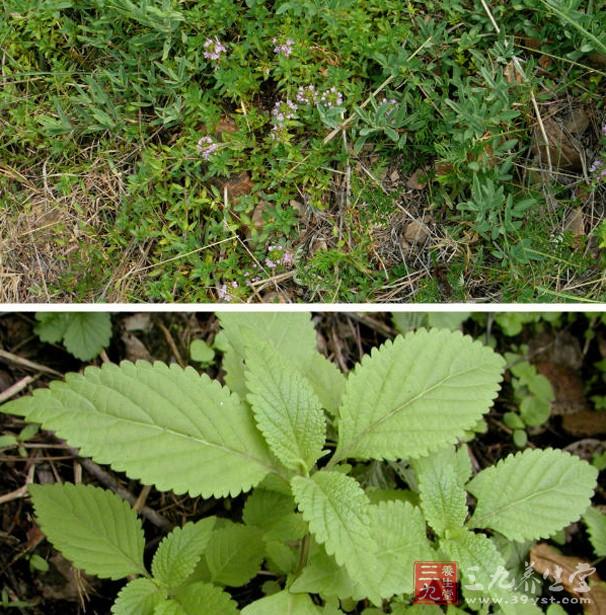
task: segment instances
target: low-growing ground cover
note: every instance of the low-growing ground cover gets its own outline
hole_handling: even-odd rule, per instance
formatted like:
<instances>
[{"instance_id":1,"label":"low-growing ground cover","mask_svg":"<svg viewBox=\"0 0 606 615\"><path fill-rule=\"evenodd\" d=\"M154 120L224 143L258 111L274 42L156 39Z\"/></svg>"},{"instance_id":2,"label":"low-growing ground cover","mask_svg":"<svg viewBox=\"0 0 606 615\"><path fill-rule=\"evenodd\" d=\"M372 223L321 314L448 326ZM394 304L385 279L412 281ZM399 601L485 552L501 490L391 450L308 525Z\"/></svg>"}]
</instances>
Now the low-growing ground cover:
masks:
<instances>
[{"instance_id":1,"label":"low-growing ground cover","mask_svg":"<svg viewBox=\"0 0 606 615\"><path fill-rule=\"evenodd\" d=\"M151 0L112 2L104 0L10 0L1 6L0 139L0 299L7 301L502 301L604 300L605 110L606 12L598 1L520 0L512 3L453 0L403 3L395 0Z\"/></svg>"}]
</instances>

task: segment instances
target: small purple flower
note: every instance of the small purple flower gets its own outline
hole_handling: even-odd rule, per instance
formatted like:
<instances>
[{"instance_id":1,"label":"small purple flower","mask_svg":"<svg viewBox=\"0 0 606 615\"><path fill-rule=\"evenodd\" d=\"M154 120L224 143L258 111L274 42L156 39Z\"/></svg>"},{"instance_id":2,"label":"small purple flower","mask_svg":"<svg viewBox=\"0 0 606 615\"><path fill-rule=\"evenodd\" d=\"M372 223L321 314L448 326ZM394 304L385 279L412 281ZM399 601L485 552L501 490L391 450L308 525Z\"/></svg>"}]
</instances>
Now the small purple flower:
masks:
<instances>
[{"instance_id":1,"label":"small purple flower","mask_svg":"<svg viewBox=\"0 0 606 615\"><path fill-rule=\"evenodd\" d=\"M296 98L297 102L303 105L306 104L316 104L317 100L317 94L316 89L314 85L310 85L306 86L300 86L297 91Z\"/></svg>"},{"instance_id":2,"label":"small purple flower","mask_svg":"<svg viewBox=\"0 0 606 615\"><path fill-rule=\"evenodd\" d=\"M227 50L223 43L216 37L206 39L203 46L204 48L204 57L209 60L216 61L220 59L221 55L227 51Z\"/></svg>"},{"instance_id":3,"label":"small purple flower","mask_svg":"<svg viewBox=\"0 0 606 615\"><path fill-rule=\"evenodd\" d=\"M228 285L224 284L219 287L217 294L218 294L218 296L219 300L229 302L231 301L232 297L228 291L227 286Z\"/></svg>"},{"instance_id":4,"label":"small purple flower","mask_svg":"<svg viewBox=\"0 0 606 615\"><path fill-rule=\"evenodd\" d=\"M288 58L292 53L294 44L294 40L289 38L283 43L279 44L278 39L274 37L271 42L275 45L274 50L275 55L282 55Z\"/></svg>"},{"instance_id":5,"label":"small purple flower","mask_svg":"<svg viewBox=\"0 0 606 615\"><path fill-rule=\"evenodd\" d=\"M265 261L265 266L270 269L275 269L277 265L276 264L274 261L269 258L266 258Z\"/></svg>"},{"instance_id":6,"label":"small purple flower","mask_svg":"<svg viewBox=\"0 0 606 615\"><path fill-rule=\"evenodd\" d=\"M342 106L343 102L343 95L333 86L328 90L323 93L320 98L320 103L328 107L338 107Z\"/></svg>"},{"instance_id":7,"label":"small purple flower","mask_svg":"<svg viewBox=\"0 0 606 615\"><path fill-rule=\"evenodd\" d=\"M217 151L219 147L210 136L205 136L200 138L197 144L197 151L205 160L209 160L210 156Z\"/></svg>"},{"instance_id":8,"label":"small purple flower","mask_svg":"<svg viewBox=\"0 0 606 615\"><path fill-rule=\"evenodd\" d=\"M294 261L293 255L290 251L285 251L280 260L280 264L286 267L290 267L292 266Z\"/></svg>"},{"instance_id":9,"label":"small purple flower","mask_svg":"<svg viewBox=\"0 0 606 615\"><path fill-rule=\"evenodd\" d=\"M393 106L397 105L397 100L396 100L392 98L389 99L385 97L384 97L378 102L382 105L387 104L385 105Z\"/></svg>"},{"instance_id":10,"label":"small purple flower","mask_svg":"<svg viewBox=\"0 0 606 615\"><path fill-rule=\"evenodd\" d=\"M594 160L594 161L589 169L590 173L592 173L596 179L601 180L606 179L606 167L603 161L599 159Z\"/></svg>"},{"instance_id":11,"label":"small purple flower","mask_svg":"<svg viewBox=\"0 0 606 615\"><path fill-rule=\"evenodd\" d=\"M296 112L299 106L288 98L284 101L278 101L276 102L272 111L272 115L274 119L274 123L279 126L284 124L286 120L293 119L296 117Z\"/></svg>"},{"instance_id":12,"label":"small purple flower","mask_svg":"<svg viewBox=\"0 0 606 615\"><path fill-rule=\"evenodd\" d=\"M605 138L606 136L606 124L605 122L602 126L602 134Z\"/></svg>"}]
</instances>

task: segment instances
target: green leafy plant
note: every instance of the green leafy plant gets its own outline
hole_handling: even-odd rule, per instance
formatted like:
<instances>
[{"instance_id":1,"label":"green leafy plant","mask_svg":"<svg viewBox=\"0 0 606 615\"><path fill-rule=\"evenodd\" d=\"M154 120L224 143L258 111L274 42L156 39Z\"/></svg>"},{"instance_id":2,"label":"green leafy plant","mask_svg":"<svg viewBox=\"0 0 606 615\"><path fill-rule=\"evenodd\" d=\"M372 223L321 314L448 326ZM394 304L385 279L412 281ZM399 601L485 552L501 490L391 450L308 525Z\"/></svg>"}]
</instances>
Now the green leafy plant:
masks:
<instances>
[{"instance_id":1,"label":"green leafy plant","mask_svg":"<svg viewBox=\"0 0 606 615\"><path fill-rule=\"evenodd\" d=\"M110 314L101 312L85 312L81 313L73 312L50 312L36 314L37 323L34 330L42 341L52 343L63 343L67 351L82 361L88 361L98 356L104 348L108 346L112 335Z\"/></svg>"},{"instance_id":2,"label":"green leafy plant","mask_svg":"<svg viewBox=\"0 0 606 615\"><path fill-rule=\"evenodd\" d=\"M546 377L538 373L536 367L526 360L521 355L514 353L506 353L506 358L508 362L516 407L515 411L506 412L503 418L505 425L513 430L512 437L517 447L522 448L527 444L527 434L526 429L542 425L548 420L551 414L551 406L555 396L552 385Z\"/></svg>"},{"instance_id":3,"label":"green leafy plant","mask_svg":"<svg viewBox=\"0 0 606 615\"><path fill-rule=\"evenodd\" d=\"M175 615L204 612L231 615L239 611L227 588L243 587L264 567L274 581L263 588L267 595L243 606L242 615L312 615L340 613L339 605L380 607L390 600L394 613L407 612L413 590L413 561L449 559L460 563L466 605L476 609L481 600L500 602L503 613L518 613L519 593L490 583L491 573L506 566L496 538L526 542L550 536L580 518L588 507L596 485L597 470L585 461L559 450L528 450L505 458L473 476L470 458L461 438L483 417L496 397L505 363L496 352L457 331L420 329L387 342L366 355L347 377L316 350L315 332L309 314L227 313L221 315L226 385L188 368L142 362L92 367L4 405L1 411L19 415L57 433L85 455L158 489L208 498L234 497L247 492L241 523L210 517L173 530L156 549L149 569L144 562L144 537L140 521L128 505L112 493L86 485L34 485L30 489L37 520L49 540L79 568L108 579L129 578L113 606L114 614ZM362 477L367 465L379 469L397 467L408 489L372 489Z\"/></svg>"}]
</instances>

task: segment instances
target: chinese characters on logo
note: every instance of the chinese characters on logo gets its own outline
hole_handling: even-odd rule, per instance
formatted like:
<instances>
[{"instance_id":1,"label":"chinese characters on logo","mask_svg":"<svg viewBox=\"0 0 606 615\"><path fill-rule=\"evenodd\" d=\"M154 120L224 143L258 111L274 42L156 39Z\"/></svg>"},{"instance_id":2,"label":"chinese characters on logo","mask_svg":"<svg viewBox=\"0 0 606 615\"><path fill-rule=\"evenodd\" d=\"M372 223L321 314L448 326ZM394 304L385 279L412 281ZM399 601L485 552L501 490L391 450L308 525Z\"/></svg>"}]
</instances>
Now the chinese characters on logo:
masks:
<instances>
[{"instance_id":1,"label":"chinese characters on logo","mask_svg":"<svg viewBox=\"0 0 606 615\"><path fill-rule=\"evenodd\" d=\"M415 595L414 604L424 604L443 605L456 604L458 600L457 587L457 566L455 562L437 562L419 561L415 563L414 573L415 583Z\"/></svg>"}]
</instances>

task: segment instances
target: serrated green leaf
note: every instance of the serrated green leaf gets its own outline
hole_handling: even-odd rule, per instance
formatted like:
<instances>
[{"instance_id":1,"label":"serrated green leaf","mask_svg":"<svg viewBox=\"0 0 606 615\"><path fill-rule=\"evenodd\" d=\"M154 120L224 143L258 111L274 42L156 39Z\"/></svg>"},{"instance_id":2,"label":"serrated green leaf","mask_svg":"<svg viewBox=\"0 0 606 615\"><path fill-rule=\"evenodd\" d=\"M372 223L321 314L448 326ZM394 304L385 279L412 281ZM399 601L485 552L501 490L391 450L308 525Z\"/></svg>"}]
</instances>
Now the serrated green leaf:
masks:
<instances>
[{"instance_id":1,"label":"serrated green leaf","mask_svg":"<svg viewBox=\"0 0 606 615\"><path fill-rule=\"evenodd\" d=\"M67 484L30 485L29 488L38 522L43 532L54 546L77 567L101 578L117 579L132 575L146 574L143 561L144 537L141 524L136 514L126 502L112 492L91 486Z\"/></svg>"},{"instance_id":2,"label":"serrated green leaf","mask_svg":"<svg viewBox=\"0 0 606 615\"><path fill-rule=\"evenodd\" d=\"M273 540L267 540L264 536L265 544L265 554L267 562L267 569L280 575L289 574L294 571L298 561L298 551L281 541Z\"/></svg>"},{"instance_id":3,"label":"serrated green leaf","mask_svg":"<svg viewBox=\"0 0 606 615\"><path fill-rule=\"evenodd\" d=\"M489 408L497 393L504 364L503 359L489 348L460 333L434 329L430 331L422 330L389 341L366 357L348 378L340 412L338 446L334 456L337 461L350 457L364 459L384 459L415 458L454 442L476 423Z\"/></svg>"},{"instance_id":4,"label":"serrated green leaf","mask_svg":"<svg viewBox=\"0 0 606 615\"><path fill-rule=\"evenodd\" d=\"M279 540L289 542L301 539L306 532L307 526L301 514L295 512L295 503L292 496L257 488L247 499L243 511L243 520L246 525L263 529L263 536L266 541Z\"/></svg>"},{"instance_id":5,"label":"serrated green leaf","mask_svg":"<svg viewBox=\"0 0 606 615\"><path fill-rule=\"evenodd\" d=\"M598 557L602 557L606 556L606 514L594 507L590 507L584 512L583 519L587 527L588 533L594 552Z\"/></svg>"},{"instance_id":6,"label":"serrated green leaf","mask_svg":"<svg viewBox=\"0 0 606 615\"><path fill-rule=\"evenodd\" d=\"M378 544L383 576L380 581L381 593L387 595L406 593L413 593L413 570L415 561L425 561L433 559L434 553L427 538L425 521L420 510L406 502L396 501L378 503L370 507L370 524L371 534Z\"/></svg>"},{"instance_id":7,"label":"serrated green leaf","mask_svg":"<svg viewBox=\"0 0 606 615\"><path fill-rule=\"evenodd\" d=\"M154 611L154 615L199 615L202 613L208 613L214 615L238 615L239 612L236 604L227 593L216 587L211 584L197 582L191 584L180 590L173 599L167 600L159 604Z\"/></svg>"},{"instance_id":8,"label":"serrated green leaf","mask_svg":"<svg viewBox=\"0 0 606 615\"><path fill-rule=\"evenodd\" d=\"M519 541L546 538L578 519L588 506L596 485L597 471L588 463L563 451L550 449L542 450L534 449L511 455L479 473L467 486L468 491L477 498L476 510L469 524L473 527L488 527L501 533L511 540Z\"/></svg>"},{"instance_id":9,"label":"serrated green leaf","mask_svg":"<svg viewBox=\"0 0 606 615\"><path fill-rule=\"evenodd\" d=\"M246 313L230 312L221 312L219 316L223 332L229 343L229 348L224 355L224 368L226 372L226 382L232 391L245 397L246 391L244 372L244 360L246 345L256 338L271 345L278 354L289 359L294 368L304 373L310 366L316 352L316 334L309 313L269 312Z\"/></svg>"},{"instance_id":10,"label":"serrated green leaf","mask_svg":"<svg viewBox=\"0 0 606 615\"><path fill-rule=\"evenodd\" d=\"M310 478L294 477L291 482L293 493L305 520L308 521L310 531L318 542L324 545L328 554L334 556L338 565L344 566L352 579L375 605L379 602L383 592L380 583L385 573L384 566L379 559L379 546L370 533L370 505L367 497L356 480L339 472L329 471L319 471Z\"/></svg>"},{"instance_id":11,"label":"serrated green leaf","mask_svg":"<svg viewBox=\"0 0 606 615\"><path fill-rule=\"evenodd\" d=\"M290 590L294 593L309 593L318 594L324 597L336 597L340 599L352 598L359 600L365 598L364 593L354 582L348 574L344 567L338 565L333 557L329 556L322 545L315 544L312 548L309 561L300 574L291 585Z\"/></svg>"},{"instance_id":12,"label":"serrated green leaf","mask_svg":"<svg viewBox=\"0 0 606 615\"><path fill-rule=\"evenodd\" d=\"M156 606L166 599L166 595L152 580L145 578L139 578L131 581L124 586L120 591L112 607L111 611L113 615L132 615L135 613L138 615L154 615L154 611Z\"/></svg>"},{"instance_id":13,"label":"serrated green leaf","mask_svg":"<svg viewBox=\"0 0 606 615\"><path fill-rule=\"evenodd\" d=\"M438 455L431 455L415 461L413 465L417 474L418 485L421 505L427 522L439 536L443 536L447 530L462 528L468 513L466 501L467 497L454 465L443 463L445 459ZM451 457L454 458L454 450Z\"/></svg>"},{"instance_id":14,"label":"serrated green leaf","mask_svg":"<svg viewBox=\"0 0 606 615\"><path fill-rule=\"evenodd\" d=\"M152 573L154 578L170 590L178 587L191 575L201 557L203 552L209 541L216 522L215 516L193 523L189 522L180 528L176 528L162 540L155 553L152 563Z\"/></svg>"},{"instance_id":15,"label":"serrated green leaf","mask_svg":"<svg viewBox=\"0 0 606 615\"><path fill-rule=\"evenodd\" d=\"M205 375L200 375L191 368L140 361L135 364L125 361L121 365L105 364L100 368L90 367L81 374L67 374L65 382L53 382L48 389L37 389L32 396L20 398L1 407L1 411L26 416L28 420L40 423L98 462L107 464L161 490L172 490L178 494L188 492L191 496L222 497L246 491L260 482L274 468L271 456L247 409L237 396Z\"/></svg>"},{"instance_id":16,"label":"serrated green leaf","mask_svg":"<svg viewBox=\"0 0 606 615\"><path fill-rule=\"evenodd\" d=\"M290 470L311 469L321 454L325 440L326 425L321 403L308 382L267 344L260 344L246 349L246 381L249 392L248 397L258 426L273 453Z\"/></svg>"},{"instance_id":17,"label":"serrated green leaf","mask_svg":"<svg viewBox=\"0 0 606 615\"><path fill-rule=\"evenodd\" d=\"M242 615L321 615L321 610L311 600L309 596L298 594L293 594L285 590L276 594L263 598L252 603L245 607L241 612Z\"/></svg>"},{"instance_id":18,"label":"serrated green leaf","mask_svg":"<svg viewBox=\"0 0 606 615\"><path fill-rule=\"evenodd\" d=\"M505 563L495 544L485 535L472 532L468 530L458 530L451 538L440 540L440 547L447 555L450 560L457 562L461 575L462 580L461 585L467 602L472 607L481 605L481 596L487 596L495 600L510 599L513 595L510 590L500 588L498 583L494 583L494 574L501 575L497 579L513 586L512 580L505 568Z\"/></svg>"},{"instance_id":19,"label":"serrated green leaf","mask_svg":"<svg viewBox=\"0 0 606 615\"><path fill-rule=\"evenodd\" d=\"M39 312L34 315L37 322L34 327L34 331L43 342L52 343L57 343L61 342L69 323L69 314L58 312Z\"/></svg>"},{"instance_id":20,"label":"serrated green leaf","mask_svg":"<svg viewBox=\"0 0 606 615\"><path fill-rule=\"evenodd\" d=\"M324 356L318 352L315 352L312 357L310 365L305 369L302 370L303 375L308 379L321 402L324 409L333 416L337 414L345 388L346 378L336 365L330 361Z\"/></svg>"},{"instance_id":21,"label":"serrated green leaf","mask_svg":"<svg viewBox=\"0 0 606 615\"><path fill-rule=\"evenodd\" d=\"M264 553L264 544L259 530L241 524L229 523L227 526L214 531L207 545L204 556L204 560L209 571L210 581L219 585L237 587L245 584L256 575L260 568Z\"/></svg>"},{"instance_id":22,"label":"serrated green leaf","mask_svg":"<svg viewBox=\"0 0 606 615\"><path fill-rule=\"evenodd\" d=\"M176 599L180 604L187 615L198 615L202 612L214 615L238 615L239 612L236 604L231 598L229 594L219 588L212 585L200 582L196 582L189 585L177 593Z\"/></svg>"},{"instance_id":23,"label":"serrated green leaf","mask_svg":"<svg viewBox=\"0 0 606 615\"><path fill-rule=\"evenodd\" d=\"M67 350L77 358L87 361L97 356L104 348L108 346L111 338L111 318L108 312L88 312L82 313L70 312L68 313L39 313L35 315L38 321L35 330L41 340L54 343L62 340Z\"/></svg>"}]
</instances>

